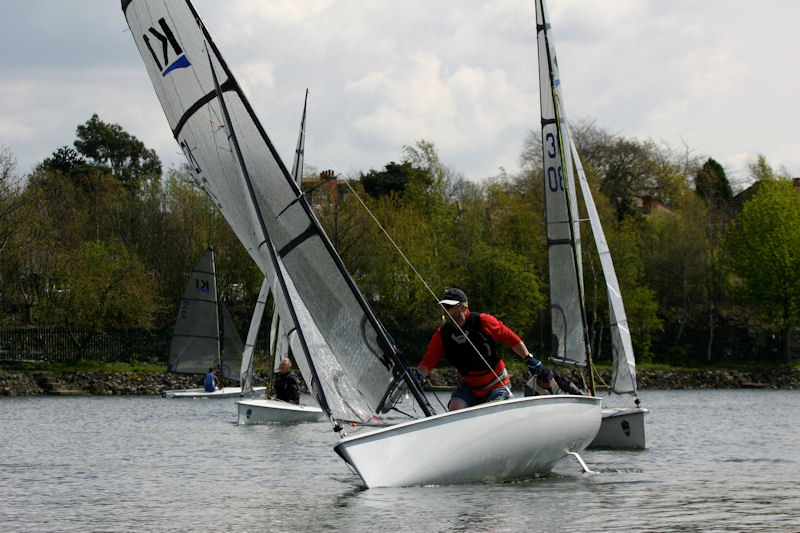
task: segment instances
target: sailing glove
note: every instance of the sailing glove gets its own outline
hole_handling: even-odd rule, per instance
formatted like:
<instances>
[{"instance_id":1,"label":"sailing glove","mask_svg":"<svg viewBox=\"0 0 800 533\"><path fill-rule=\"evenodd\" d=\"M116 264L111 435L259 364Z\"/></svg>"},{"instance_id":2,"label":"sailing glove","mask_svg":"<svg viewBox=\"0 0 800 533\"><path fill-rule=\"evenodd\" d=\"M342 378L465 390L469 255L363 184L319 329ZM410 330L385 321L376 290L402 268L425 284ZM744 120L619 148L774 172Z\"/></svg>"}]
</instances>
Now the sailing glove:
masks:
<instances>
[{"instance_id":1,"label":"sailing glove","mask_svg":"<svg viewBox=\"0 0 800 533\"><path fill-rule=\"evenodd\" d=\"M426 378L423 375L420 371L416 369L412 369L412 372L417 381L421 384L424 384Z\"/></svg>"},{"instance_id":2,"label":"sailing glove","mask_svg":"<svg viewBox=\"0 0 800 533\"><path fill-rule=\"evenodd\" d=\"M551 370L546 367L538 360L528 353L525 360L529 370L532 376L537 377L537 380L541 382L548 383L553 379L553 374Z\"/></svg>"}]
</instances>

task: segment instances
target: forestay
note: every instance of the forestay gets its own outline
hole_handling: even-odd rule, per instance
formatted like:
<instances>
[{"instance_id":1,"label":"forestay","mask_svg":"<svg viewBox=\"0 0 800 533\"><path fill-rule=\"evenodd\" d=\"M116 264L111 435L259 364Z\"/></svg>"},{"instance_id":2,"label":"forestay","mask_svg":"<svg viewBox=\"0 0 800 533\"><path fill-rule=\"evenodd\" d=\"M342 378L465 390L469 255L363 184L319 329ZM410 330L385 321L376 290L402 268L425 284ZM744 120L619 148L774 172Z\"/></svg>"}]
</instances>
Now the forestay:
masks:
<instances>
[{"instance_id":1,"label":"forestay","mask_svg":"<svg viewBox=\"0 0 800 533\"><path fill-rule=\"evenodd\" d=\"M240 88L189 1L144 0L122 0L122 6L134 38L175 137L195 172L265 276L275 271L281 289L274 292L282 333L288 337L296 360L306 356L307 368L304 375L321 407L338 420L366 421L387 407L385 401L402 372L391 343L352 282L296 184L290 176ZM215 75L230 118L226 117L215 86Z\"/></svg>"}]
</instances>

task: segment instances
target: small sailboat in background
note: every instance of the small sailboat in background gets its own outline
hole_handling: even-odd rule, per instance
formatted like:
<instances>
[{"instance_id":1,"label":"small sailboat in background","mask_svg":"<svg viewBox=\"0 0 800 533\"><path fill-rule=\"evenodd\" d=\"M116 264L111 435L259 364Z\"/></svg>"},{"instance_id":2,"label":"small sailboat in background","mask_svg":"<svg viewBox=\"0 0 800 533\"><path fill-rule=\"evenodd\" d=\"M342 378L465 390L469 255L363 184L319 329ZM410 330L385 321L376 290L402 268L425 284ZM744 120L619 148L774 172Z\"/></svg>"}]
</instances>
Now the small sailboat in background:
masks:
<instances>
[{"instance_id":1,"label":"small sailboat in background","mask_svg":"<svg viewBox=\"0 0 800 533\"><path fill-rule=\"evenodd\" d=\"M557 364L588 368L592 381L591 354L584 294L580 230L575 180L577 174L607 288L613 357L612 394L632 396L635 406L604 407L601 428L590 445L619 448L645 448L645 417L648 411L640 407L637 396L634 354L622 297L612 260L592 194L567 122L549 18L543 0L537 0L536 5L540 79L540 93L547 237L550 287L552 350L550 360Z\"/></svg>"},{"instance_id":2,"label":"small sailboat in background","mask_svg":"<svg viewBox=\"0 0 800 533\"><path fill-rule=\"evenodd\" d=\"M265 396L244 398L236 402L237 406L237 420L239 424L293 423L318 421L324 419L324 413L319 407L315 406L296 404L269 397L269 391L265 390ZM247 337L242 365L242 389L245 394L252 389L252 383L254 356L254 348L263 315L268 299L270 291L270 280L265 277L256 305ZM273 373L277 373L280 360L288 356L288 340L277 335L280 330L277 326L278 315L274 313L270 339L270 350L274 363Z\"/></svg>"},{"instance_id":3,"label":"small sailboat in background","mask_svg":"<svg viewBox=\"0 0 800 533\"><path fill-rule=\"evenodd\" d=\"M218 377L239 381L242 352L242 342L231 316L223 302L218 300L215 263L213 247L209 247L192 271L182 296L174 329L168 363L168 372L199 375L206 375L211 367ZM209 393L203 387L192 389L166 390L161 393L163 398L212 398L237 397L241 395L242 387L221 387ZM220 313L222 317L223 328L220 329Z\"/></svg>"},{"instance_id":4,"label":"small sailboat in background","mask_svg":"<svg viewBox=\"0 0 800 533\"><path fill-rule=\"evenodd\" d=\"M320 407L295 404L271 398L267 389L264 398L248 398L237 401L237 419L239 424L291 423L319 421L325 416ZM242 390L246 392L252 389L252 382L254 359L254 348L273 280L265 276L250 325L241 366L242 382ZM270 353L273 358L273 375L278 372L279 364L283 358L288 358L288 338L279 334L281 330L278 326L279 315L273 311L273 318L270 330ZM308 90L306 90L304 105L292 171L292 175L298 187L302 186L302 172L303 168Z\"/></svg>"}]
</instances>

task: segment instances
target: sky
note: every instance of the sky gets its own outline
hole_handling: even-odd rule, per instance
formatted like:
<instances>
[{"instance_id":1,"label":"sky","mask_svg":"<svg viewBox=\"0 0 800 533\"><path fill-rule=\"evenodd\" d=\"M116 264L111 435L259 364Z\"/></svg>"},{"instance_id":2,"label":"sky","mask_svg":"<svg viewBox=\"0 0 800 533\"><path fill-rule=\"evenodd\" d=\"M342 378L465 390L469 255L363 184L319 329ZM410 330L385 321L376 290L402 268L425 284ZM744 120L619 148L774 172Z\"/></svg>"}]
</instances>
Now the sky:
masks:
<instances>
[{"instance_id":1,"label":"sky","mask_svg":"<svg viewBox=\"0 0 800 533\"><path fill-rule=\"evenodd\" d=\"M195 7L247 95L267 133L289 167L296 144L305 90L309 90L305 165L353 176L402 159L403 147L423 139L434 144L443 163L472 182L520 170L519 156L528 133L539 130L538 68L534 9L532 0L226 0L194 0ZM762 153L773 168L800 177L800 41L796 34L800 2L791 0L549 0L549 6L567 116L571 121L588 120L618 136L653 141L692 157L712 157L724 166L735 191L750 183L749 165ZM96 113L103 122L117 124L155 151L167 170L184 162L156 97L117 0L1 0L0 39L0 148L17 159L17 173L23 175L62 146L73 146L76 128Z\"/></svg>"}]
</instances>

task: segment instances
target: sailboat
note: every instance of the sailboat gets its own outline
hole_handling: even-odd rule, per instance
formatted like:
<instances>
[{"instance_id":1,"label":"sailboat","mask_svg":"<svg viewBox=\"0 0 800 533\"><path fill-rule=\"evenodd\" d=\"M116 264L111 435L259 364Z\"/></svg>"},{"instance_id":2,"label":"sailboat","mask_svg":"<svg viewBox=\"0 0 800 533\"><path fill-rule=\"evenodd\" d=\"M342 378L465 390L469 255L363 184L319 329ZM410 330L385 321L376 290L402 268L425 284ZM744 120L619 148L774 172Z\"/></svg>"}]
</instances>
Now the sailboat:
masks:
<instances>
[{"instance_id":1,"label":"sailboat","mask_svg":"<svg viewBox=\"0 0 800 533\"><path fill-rule=\"evenodd\" d=\"M237 419L239 424L294 423L319 421L324 418L323 412L318 406L299 405L270 398L265 396L265 398L248 398L237 401ZM254 356L254 348L267 302L270 294L272 280L265 275L250 325L243 355L241 369L243 391L252 390L252 383ZM288 339L279 335L278 321L279 315L273 312L273 318L270 330L270 352L273 357L273 374L278 372L279 363L281 359L288 356ZM292 176L299 188L302 183L302 175L305 139L305 129L308 94L307 89L305 98L298 139L292 171Z\"/></svg>"},{"instance_id":2,"label":"sailboat","mask_svg":"<svg viewBox=\"0 0 800 533\"><path fill-rule=\"evenodd\" d=\"M121 6L173 133L199 179L263 274L273 281L279 338L286 338L298 366L315 399L342 440L333 448L367 487L376 487L504 481L531 478L549 471L558 462L583 450L597 434L601 419L601 399L593 396L557 395L518 398L437 414L388 334L357 287L314 214L310 204L287 169L200 18L188 0L123 0ZM398 415L408 419L397 423Z\"/></svg>"},{"instance_id":3,"label":"sailboat","mask_svg":"<svg viewBox=\"0 0 800 533\"><path fill-rule=\"evenodd\" d=\"M214 254L213 247L209 247L194 267L183 292L173 333L167 371L177 373L205 375L211 367L218 376L239 381L242 352L242 342L231 316L223 302L218 300ZM204 388L169 390L162 391L162 398L219 398L240 396L242 388L238 387L221 387L212 392L206 392ZM221 311L223 319L223 330L219 326L219 317Z\"/></svg>"},{"instance_id":4,"label":"sailboat","mask_svg":"<svg viewBox=\"0 0 800 533\"><path fill-rule=\"evenodd\" d=\"M539 57L541 118L544 170L544 182L551 310L552 353L550 360L557 364L591 368L591 355L584 297L580 232L575 180L577 174L602 268L608 294L610 327L614 362L611 387L611 394L632 396L635 406L617 407L603 407L601 427L590 446L622 448L645 448L645 417L649 410L639 407L636 385L635 360L623 302L612 260L599 217L565 114L562 90L549 19L543 0L536 0L536 13Z\"/></svg>"}]
</instances>

